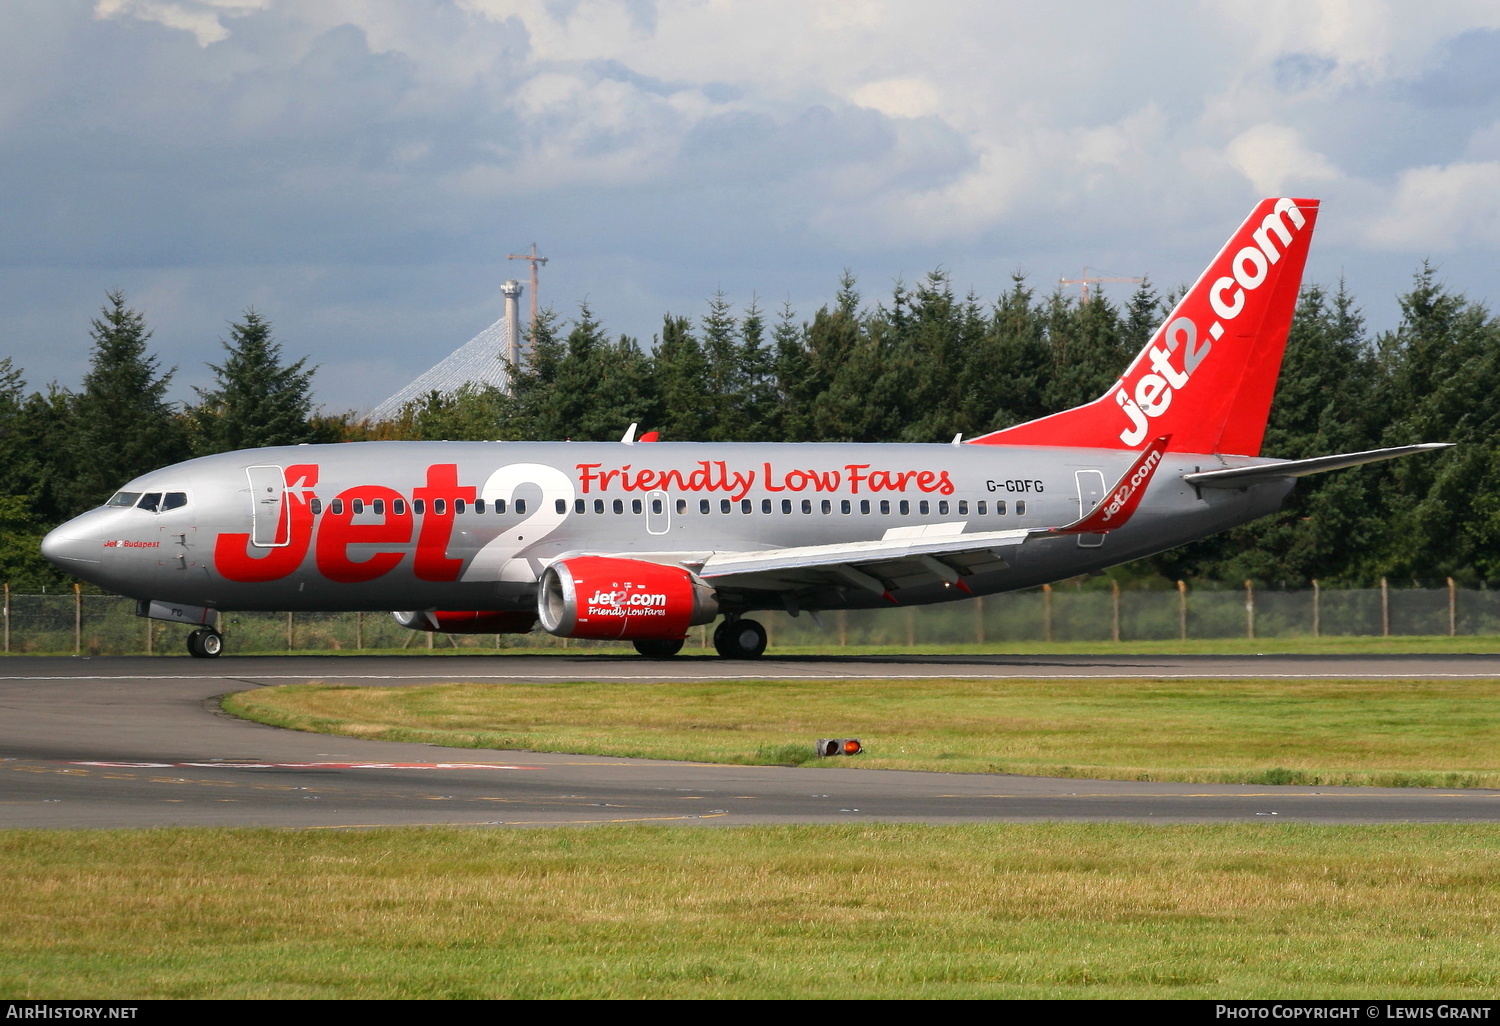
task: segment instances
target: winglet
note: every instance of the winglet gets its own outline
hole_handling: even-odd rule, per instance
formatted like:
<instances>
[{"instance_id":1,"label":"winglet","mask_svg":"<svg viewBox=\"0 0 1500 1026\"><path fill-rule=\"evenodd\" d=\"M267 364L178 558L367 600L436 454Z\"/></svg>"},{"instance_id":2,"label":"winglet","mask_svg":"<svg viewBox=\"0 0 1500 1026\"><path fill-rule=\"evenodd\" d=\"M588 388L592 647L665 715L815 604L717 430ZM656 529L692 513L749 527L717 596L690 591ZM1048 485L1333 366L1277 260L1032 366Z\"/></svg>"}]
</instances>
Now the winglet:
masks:
<instances>
[{"instance_id":1,"label":"winglet","mask_svg":"<svg viewBox=\"0 0 1500 1026\"><path fill-rule=\"evenodd\" d=\"M1129 521L1166 454L1171 435L1162 435L1153 440L1109 492L1107 498L1073 524L1036 534L1087 534L1102 533L1121 528Z\"/></svg>"}]
</instances>

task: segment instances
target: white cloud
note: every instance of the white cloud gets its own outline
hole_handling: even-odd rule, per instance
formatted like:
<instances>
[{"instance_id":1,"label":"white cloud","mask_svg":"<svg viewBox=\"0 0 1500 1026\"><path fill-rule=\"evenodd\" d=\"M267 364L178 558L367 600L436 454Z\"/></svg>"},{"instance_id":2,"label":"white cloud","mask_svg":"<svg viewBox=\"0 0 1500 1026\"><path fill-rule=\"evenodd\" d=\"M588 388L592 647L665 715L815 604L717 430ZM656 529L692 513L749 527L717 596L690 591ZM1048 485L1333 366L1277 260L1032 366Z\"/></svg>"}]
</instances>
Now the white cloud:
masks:
<instances>
[{"instance_id":1,"label":"white cloud","mask_svg":"<svg viewBox=\"0 0 1500 1026\"><path fill-rule=\"evenodd\" d=\"M857 104L893 117L912 118L937 114L941 108L941 94L931 83L920 77L901 77L872 82L855 89L850 98Z\"/></svg>"},{"instance_id":2,"label":"white cloud","mask_svg":"<svg viewBox=\"0 0 1500 1026\"><path fill-rule=\"evenodd\" d=\"M1296 130L1285 125L1261 124L1244 130L1229 143L1226 153L1230 164L1248 179L1256 191L1264 196L1284 195L1289 184L1336 181L1342 176L1327 158L1307 147Z\"/></svg>"},{"instance_id":3,"label":"white cloud","mask_svg":"<svg viewBox=\"0 0 1500 1026\"><path fill-rule=\"evenodd\" d=\"M1378 248L1424 252L1450 252L1462 246L1500 247L1500 162L1487 161L1415 168L1402 174L1386 212L1367 229L1368 243Z\"/></svg>"},{"instance_id":4,"label":"white cloud","mask_svg":"<svg viewBox=\"0 0 1500 1026\"><path fill-rule=\"evenodd\" d=\"M229 37L230 31L220 20L220 14L236 16L269 6L272 0L97 0L94 11L96 18L131 17L188 32L194 36L199 46L205 47Z\"/></svg>"}]
</instances>

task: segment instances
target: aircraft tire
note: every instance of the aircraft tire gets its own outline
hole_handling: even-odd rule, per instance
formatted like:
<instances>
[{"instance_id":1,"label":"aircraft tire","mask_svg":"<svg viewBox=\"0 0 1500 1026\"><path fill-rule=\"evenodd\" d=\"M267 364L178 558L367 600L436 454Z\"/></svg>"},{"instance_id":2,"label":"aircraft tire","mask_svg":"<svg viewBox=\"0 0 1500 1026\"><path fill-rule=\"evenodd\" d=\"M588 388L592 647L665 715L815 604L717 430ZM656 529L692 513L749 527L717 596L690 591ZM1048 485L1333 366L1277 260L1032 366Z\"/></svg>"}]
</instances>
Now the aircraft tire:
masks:
<instances>
[{"instance_id":1,"label":"aircraft tire","mask_svg":"<svg viewBox=\"0 0 1500 1026\"><path fill-rule=\"evenodd\" d=\"M727 659L756 659L764 654L768 641L767 633L764 627L756 621L747 619L739 619L734 621L724 621L714 631L714 645L720 656Z\"/></svg>"},{"instance_id":2,"label":"aircraft tire","mask_svg":"<svg viewBox=\"0 0 1500 1026\"><path fill-rule=\"evenodd\" d=\"M655 659L664 659L676 656L684 646L686 638L676 639L637 639L633 641L633 645L638 653L643 657Z\"/></svg>"},{"instance_id":3,"label":"aircraft tire","mask_svg":"<svg viewBox=\"0 0 1500 1026\"><path fill-rule=\"evenodd\" d=\"M223 647L222 635L210 628L199 628L189 634L187 640L187 647L190 655L197 658L216 658L222 653Z\"/></svg>"}]
</instances>

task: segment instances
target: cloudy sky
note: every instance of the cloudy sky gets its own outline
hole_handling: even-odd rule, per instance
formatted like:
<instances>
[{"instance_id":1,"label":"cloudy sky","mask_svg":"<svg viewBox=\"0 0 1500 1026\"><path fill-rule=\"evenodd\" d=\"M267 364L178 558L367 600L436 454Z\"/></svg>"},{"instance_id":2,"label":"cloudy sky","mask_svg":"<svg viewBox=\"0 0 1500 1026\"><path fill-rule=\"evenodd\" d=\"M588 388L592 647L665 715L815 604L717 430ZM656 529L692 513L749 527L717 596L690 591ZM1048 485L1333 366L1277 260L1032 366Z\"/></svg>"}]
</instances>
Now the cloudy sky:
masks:
<instances>
[{"instance_id":1,"label":"cloudy sky","mask_svg":"<svg viewBox=\"0 0 1500 1026\"><path fill-rule=\"evenodd\" d=\"M1019 269L1044 291L1081 272L1144 275L1167 287L1192 279L1261 195L1312 195L1325 201L1308 277L1329 284L1343 274L1376 330L1395 325L1396 295L1425 258L1451 287L1482 301L1500 299L1500 5L1490 2L1027 3L857 0L8 0L0 5L0 351L24 369L30 386L77 386L89 359L88 322L113 287L146 314L180 399L207 381L228 321L251 305L271 320L288 353L319 363L318 398L331 409L368 409L500 315L499 281L527 271L504 257L536 242L546 256L541 299L568 316L586 299L609 330L650 339L665 312L700 315L710 294L811 315L850 268L871 301L941 265L961 288L992 299Z\"/></svg>"}]
</instances>

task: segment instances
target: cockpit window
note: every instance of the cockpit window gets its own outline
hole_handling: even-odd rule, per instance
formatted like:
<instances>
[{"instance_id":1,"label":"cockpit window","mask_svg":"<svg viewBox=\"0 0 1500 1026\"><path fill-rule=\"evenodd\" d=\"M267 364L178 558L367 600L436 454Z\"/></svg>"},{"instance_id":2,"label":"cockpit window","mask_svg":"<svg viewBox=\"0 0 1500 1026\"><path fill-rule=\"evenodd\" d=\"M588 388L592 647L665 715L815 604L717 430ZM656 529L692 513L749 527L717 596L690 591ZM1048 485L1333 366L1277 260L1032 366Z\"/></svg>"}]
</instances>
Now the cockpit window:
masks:
<instances>
[{"instance_id":1,"label":"cockpit window","mask_svg":"<svg viewBox=\"0 0 1500 1026\"><path fill-rule=\"evenodd\" d=\"M165 493L161 509L165 511L180 508L187 504L187 497L185 493L181 492L169 492Z\"/></svg>"},{"instance_id":2,"label":"cockpit window","mask_svg":"<svg viewBox=\"0 0 1500 1026\"><path fill-rule=\"evenodd\" d=\"M153 512L159 512L162 497L162 493L145 493L138 504L138 508Z\"/></svg>"},{"instance_id":3,"label":"cockpit window","mask_svg":"<svg viewBox=\"0 0 1500 1026\"><path fill-rule=\"evenodd\" d=\"M141 493L122 491L117 493L109 499L105 505L109 507L133 507L139 499Z\"/></svg>"}]
</instances>

